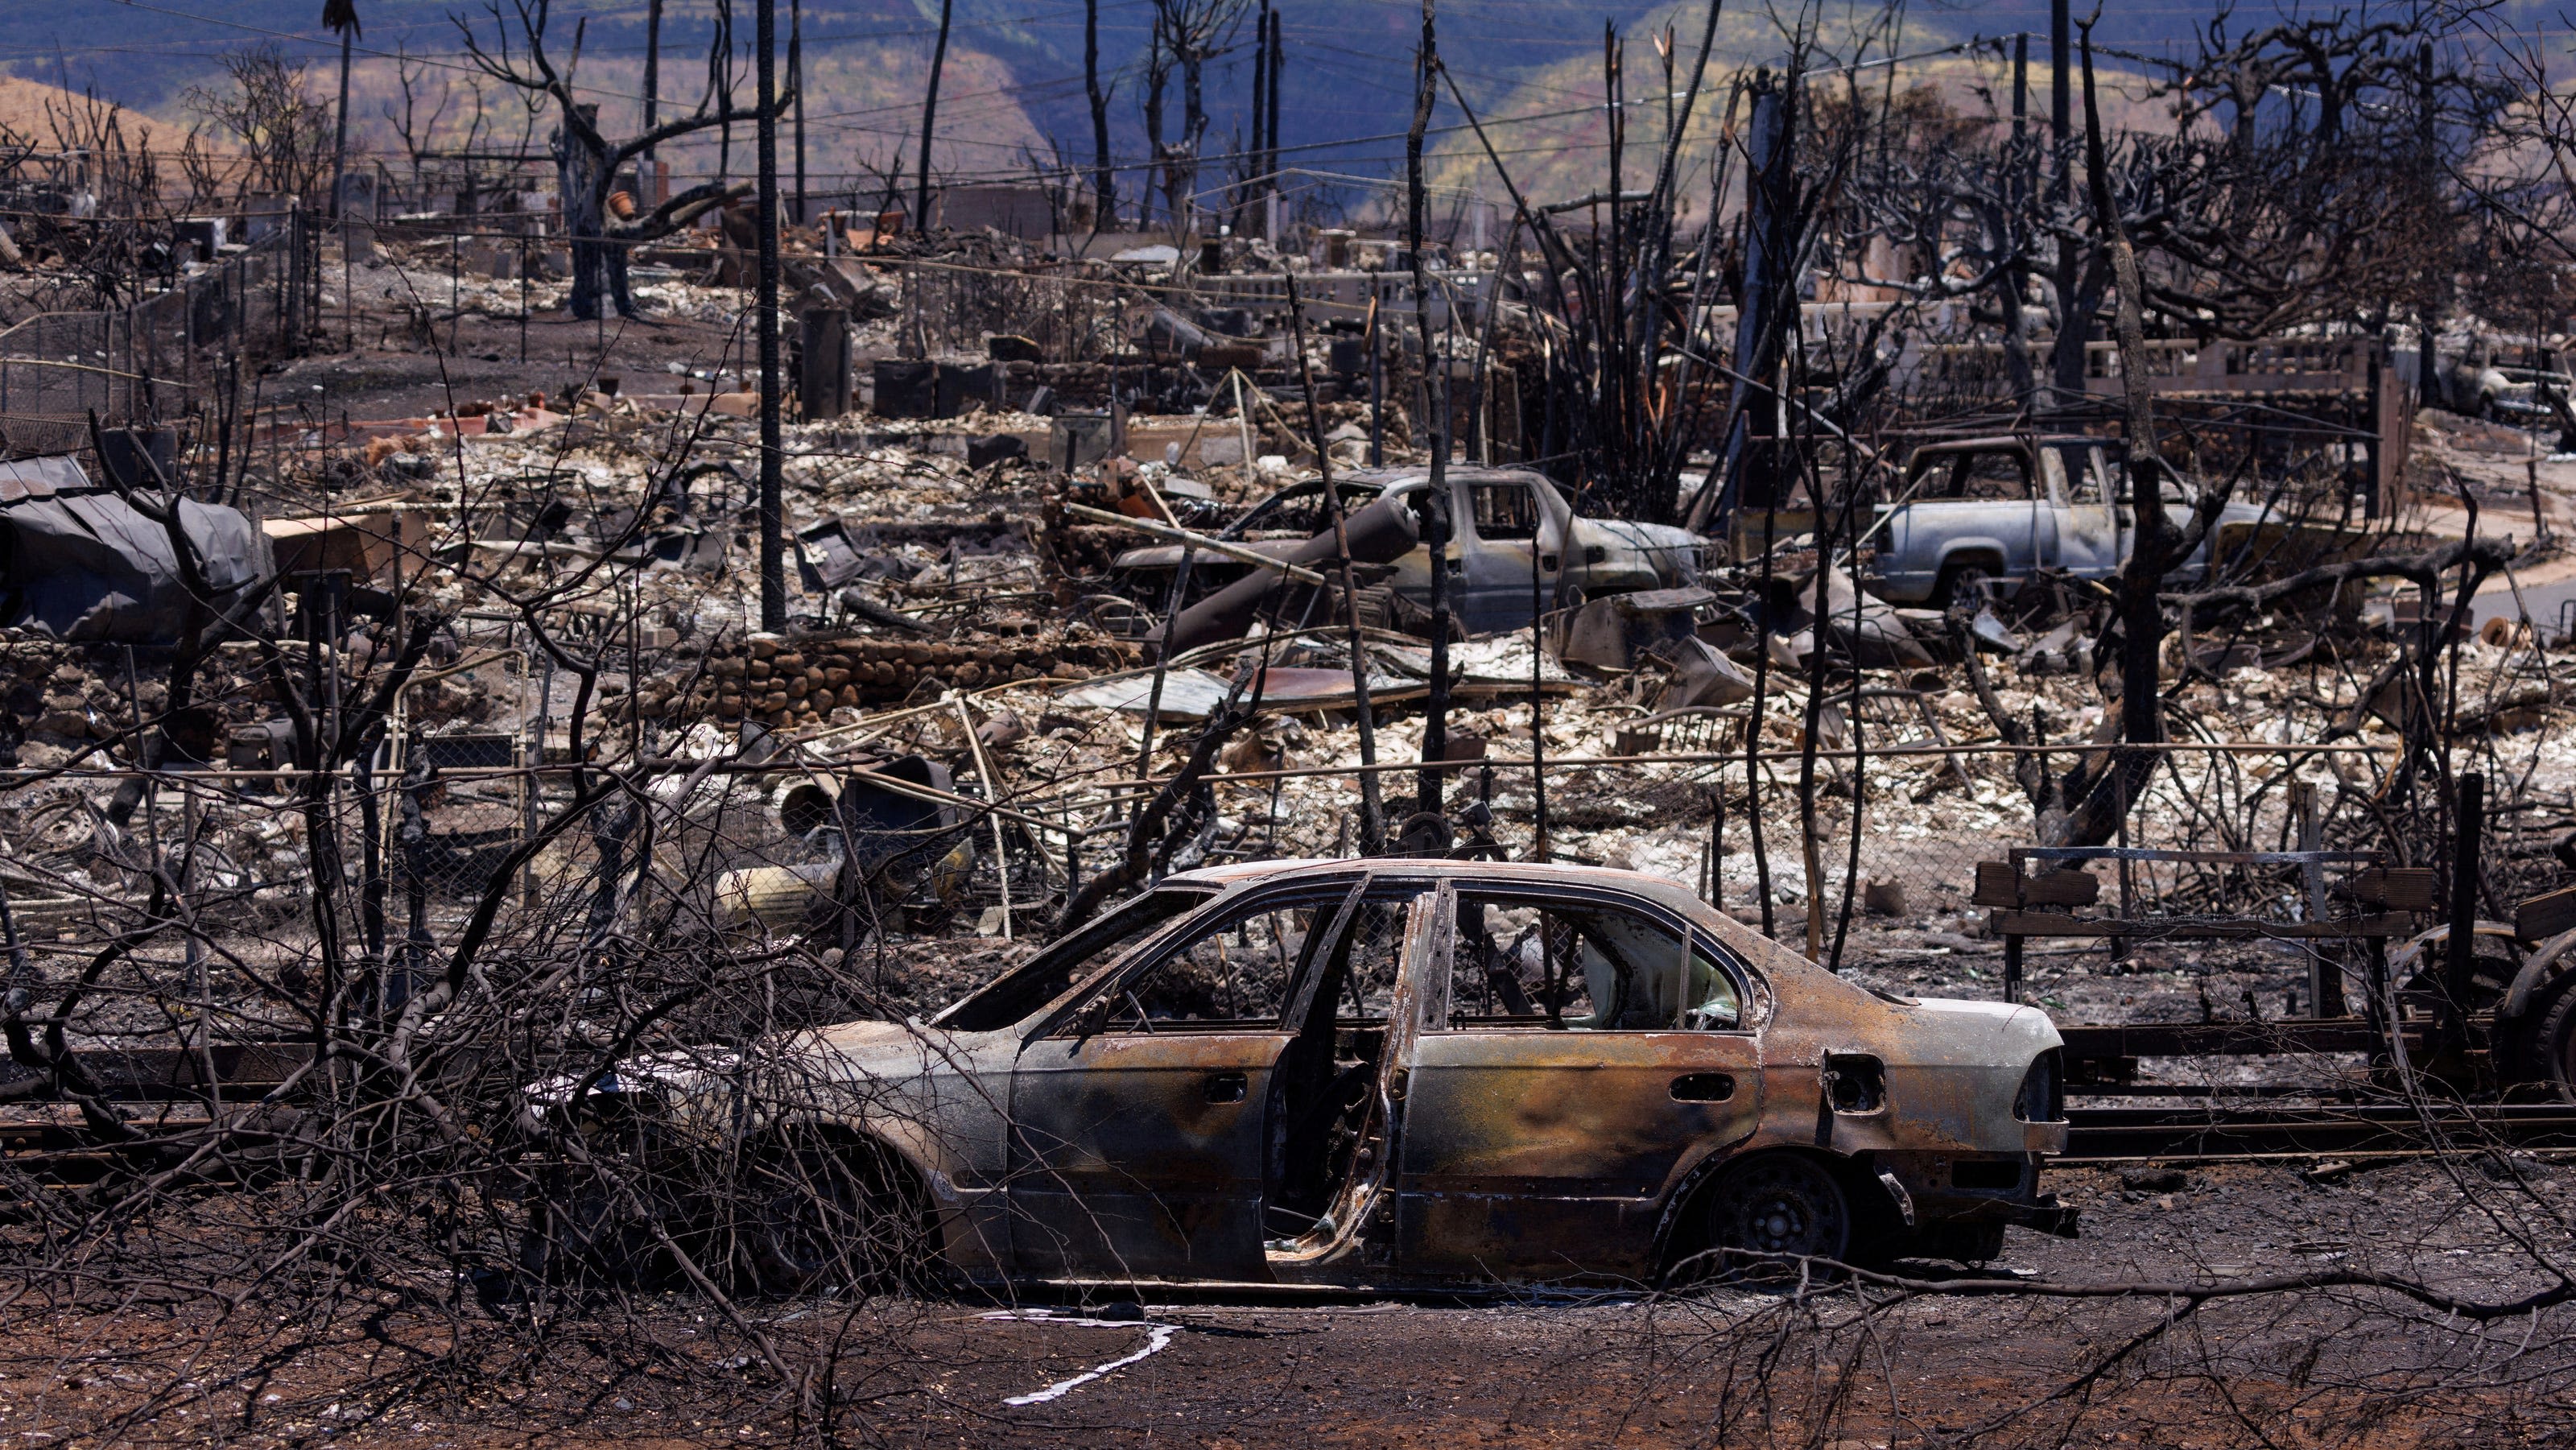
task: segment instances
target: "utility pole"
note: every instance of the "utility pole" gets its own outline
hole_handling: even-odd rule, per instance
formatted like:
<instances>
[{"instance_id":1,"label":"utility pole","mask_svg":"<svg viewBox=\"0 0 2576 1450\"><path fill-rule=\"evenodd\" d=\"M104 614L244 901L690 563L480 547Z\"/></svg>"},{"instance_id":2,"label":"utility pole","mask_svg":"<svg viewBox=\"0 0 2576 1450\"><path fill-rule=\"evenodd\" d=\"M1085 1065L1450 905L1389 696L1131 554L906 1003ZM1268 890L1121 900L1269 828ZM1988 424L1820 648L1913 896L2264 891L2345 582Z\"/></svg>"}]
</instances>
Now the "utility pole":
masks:
<instances>
[{"instance_id":1,"label":"utility pole","mask_svg":"<svg viewBox=\"0 0 2576 1450\"><path fill-rule=\"evenodd\" d=\"M805 121L806 105L801 69L801 0L791 0L788 57L789 87L794 98L793 139L795 163L796 222L800 225L807 223L807 154Z\"/></svg>"},{"instance_id":2,"label":"utility pole","mask_svg":"<svg viewBox=\"0 0 2576 1450\"><path fill-rule=\"evenodd\" d=\"M2437 132L2432 47L2429 41L2419 43L2417 55L2419 154L2426 181L2428 200L2437 188ZM2438 294L2428 299L2419 322L2417 394L2420 406L2448 406L2449 400L2438 373L2437 333L2442 300Z\"/></svg>"},{"instance_id":3,"label":"utility pole","mask_svg":"<svg viewBox=\"0 0 2576 1450\"><path fill-rule=\"evenodd\" d=\"M760 389L759 543L761 590L761 625L764 631L781 631L787 624L782 532L781 360L777 318L779 272L775 0L760 0L757 25L757 224L758 272L756 300Z\"/></svg>"},{"instance_id":4,"label":"utility pole","mask_svg":"<svg viewBox=\"0 0 2576 1450\"><path fill-rule=\"evenodd\" d=\"M340 40L338 95L335 124L334 181L331 214L336 221L342 218L344 199L348 101L353 41L361 28L353 0L327 0L323 17L325 27L337 33Z\"/></svg>"},{"instance_id":5,"label":"utility pole","mask_svg":"<svg viewBox=\"0 0 2576 1450\"><path fill-rule=\"evenodd\" d=\"M1275 199L1279 191L1277 176L1279 162L1281 93L1284 77L1282 64L1283 22L1280 11L1274 7L1270 14L1269 81L1267 103L1266 147L1262 160L1262 171L1269 179L1265 184L1268 195L1275 200L1271 212L1276 213ZM1279 227L1274 222L1270 227L1272 243L1277 244Z\"/></svg>"},{"instance_id":6,"label":"utility pole","mask_svg":"<svg viewBox=\"0 0 2576 1450\"><path fill-rule=\"evenodd\" d=\"M1269 0L1262 0L1256 15L1250 138L1245 165L1248 182L1241 201L1248 209L1259 195L1263 177L1264 133L1269 65ZM1235 222L1238 232L1249 231L1249 217L1239 212Z\"/></svg>"},{"instance_id":7,"label":"utility pole","mask_svg":"<svg viewBox=\"0 0 2576 1450\"><path fill-rule=\"evenodd\" d=\"M942 0L939 28L929 78L923 114L922 135L917 165L915 209L912 225L917 232L927 229L929 212L928 183L938 96L951 27L953 0Z\"/></svg>"},{"instance_id":8,"label":"utility pole","mask_svg":"<svg viewBox=\"0 0 2576 1450\"><path fill-rule=\"evenodd\" d=\"M2090 317L2077 317L2075 307L2080 261L2078 250L2061 237L2057 245L2055 276L2058 334L2053 363L2054 380L2053 401L2062 407L2080 398L2084 384L2084 343L2089 340ZM2054 206L2062 213L2072 205L2070 140L2072 127L2070 0L2051 0L2051 51L2052 71L2051 126Z\"/></svg>"},{"instance_id":9,"label":"utility pole","mask_svg":"<svg viewBox=\"0 0 2576 1450\"><path fill-rule=\"evenodd\" d=\"M2061 150L2056 180L2059 199L2071 197L2071 179L2065 159L2064 149L2072 134L2071 55L2070 0L2052 0L2051 25L2052 96L2051 101L2052 142Z\"/></svg>"},{"instance_id":10,"label":"utility pole","mask_svg":"<svg viewBox=\"0 0 2576 1450\"><path fill-rule=\"evenodd\" d=\"M2013 129L2012 136L2017 148L2025 141L2027 132L2029 90L2028 86L2029 38L2028 31L2016 34L2014 44L2012 106Z\"/></svg>"},{"instance_id":11,"label":"utility pole","mask_svg":"<svg viewBox=\"0 0 2576 1450\"><path fill-rule=\"evenodd\" d=\"M1084 59L1086 87L1093 131L1094 149L1095 232L1116 230L1116 197L1108 124L1108 96L1101 86L1099 73L1098 0L1085 0Z\"/></svg>"},{"instance_id":12,"label":"utility pole","mask_svg":"<svg viewBox=\"0 0 2576 1450\"><path fill-rule=\"evenodd\" d=\"M664 0L649 0L647 12L647 28L642 85L642 127L649 134L658 123L658 80L660 39ZM656 148L647 147L643 158L649 162L656 161ZM652 198L639 198L639 205L656 205L658 201Z\"/></svg>"},{"instance_id":13,"label":"utility pole","mask_svg":"<svg viewBox=\"0 0 2576 1450\"><path fill-rule=\"evenodd\" d=\"M349 230L345 213L345 193L347 118L353 41L360 27L353 0L327 0L323 18L325 26L339 33L340 52L335 134L333 189L330 213L339 230L343 253L344 273L342 295L346 312L346 342L354 348L354 300ZM320 276L318 258L314 272Z\"/></svg>"},{"instance_id":14,"label":"utility pole","mask_svg":"<svg viewBox=\"0 0 2576 1450\"><path fill-rule=\"evenodd\" d=\"M1773 379L1781 363L1781 339L1797 323L1794 311L1784 325L1773 313L1800 305L1785 273L1794 265L1786 218L1794 206L1794 75L1776 81L1769 69L1758 69L1748 89L1747 156L1739 310L1733 356L1741 361L1732 387L1718 489L1702 493L1686 523L1695 531L1713 527L1732 534L1736 512L1748 501L1774 502L1776 457L1770 440L1777 435L1780 406Z\"/></svg>"}]
</instances>

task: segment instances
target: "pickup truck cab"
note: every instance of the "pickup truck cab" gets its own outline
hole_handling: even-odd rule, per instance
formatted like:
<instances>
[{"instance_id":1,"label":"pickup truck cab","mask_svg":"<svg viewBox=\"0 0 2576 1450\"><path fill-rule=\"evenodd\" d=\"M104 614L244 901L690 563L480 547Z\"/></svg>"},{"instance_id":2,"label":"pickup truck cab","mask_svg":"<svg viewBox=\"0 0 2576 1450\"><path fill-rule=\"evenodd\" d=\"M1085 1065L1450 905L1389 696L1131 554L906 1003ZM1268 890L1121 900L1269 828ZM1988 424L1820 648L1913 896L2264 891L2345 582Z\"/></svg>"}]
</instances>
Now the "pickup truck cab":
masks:
<instances>
[{"instance_id":1,"label":"pickup truck cab","mask_svg":"<svg viewBox=\"0 0 2576 1450\"><path fill-rule=\"evenodd\" d=\"M1896 603L1943 606L1987 579L2013 583L2044 570L2060 570L2077 578L2103 580L2118 574L2134 543L2135 519L2126 501L2122 448L2118 441L2074 435L2015 434L1944 441L1920 445L1909 458L1891 502L1879 505L1864 579L1873 592ZM2230 502L2215 528L2177 572L2188 581L2206 575L2213 539L2240 536L2264 522L2264 509ZM2170 478L2162 484L2162 505L2173 528L2188 528L2195 499Z\"/></svg>"}]
</instances>

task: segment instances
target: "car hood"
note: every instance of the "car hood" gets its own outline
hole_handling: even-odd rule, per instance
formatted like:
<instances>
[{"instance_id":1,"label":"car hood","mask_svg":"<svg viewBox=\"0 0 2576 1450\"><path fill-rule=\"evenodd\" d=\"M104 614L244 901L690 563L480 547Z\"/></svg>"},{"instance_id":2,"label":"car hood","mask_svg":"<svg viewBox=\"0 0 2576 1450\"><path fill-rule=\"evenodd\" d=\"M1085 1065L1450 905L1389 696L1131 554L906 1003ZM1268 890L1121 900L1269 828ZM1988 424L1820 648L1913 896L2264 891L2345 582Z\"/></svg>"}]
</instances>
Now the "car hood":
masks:
<instances>
[{"instance_id":1,"label":"car hood","mask_svg":"<svg viewBox=\"0 0 2576 1450\"><path fill-rule=\"evenodd\" d=\"M655 1052L622 1059L591 1081L586 1111L614 1099L680 1119L721 1113L720 1104L747 1093L755 1100L802 1101L837 1084L912 1082L957 1055L963 1035L913 1022L856 1021L802 1032L757 1049L706 1048ZM567 1109L583 1077L567 1072L531 1081L520 1090L522 1111L535 1120Z\"/></svg>"}]
</instances>

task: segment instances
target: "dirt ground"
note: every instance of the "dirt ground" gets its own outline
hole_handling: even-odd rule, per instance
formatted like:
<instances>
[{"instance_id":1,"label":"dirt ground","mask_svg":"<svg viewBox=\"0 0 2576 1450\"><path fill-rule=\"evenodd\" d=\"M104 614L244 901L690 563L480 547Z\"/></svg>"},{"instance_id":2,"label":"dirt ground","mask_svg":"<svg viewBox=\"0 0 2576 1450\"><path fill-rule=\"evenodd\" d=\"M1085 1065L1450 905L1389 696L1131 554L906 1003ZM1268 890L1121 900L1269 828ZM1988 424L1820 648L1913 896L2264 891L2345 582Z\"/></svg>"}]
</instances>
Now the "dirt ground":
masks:
<instances>
[{"instance_id":1,"label":"dirt ground","mask_svg":"<svg viewBox=\"0 0 2576 1450\"><path fill-rule=\"evenodd\" d=\"M1801 1303L1772 1294L1720 1290L1683 1297L1568 1293L1483 1301L998 1303L960 1298L763 1304L747 1311L787 1364L837 1387L833 1442L928 1446L1446 1444L1917 1446L2038 1443L2172 1447L2566 1445L2570 1318L2564 1309L2486 1328L2396 1312L2374 1295L2311 1293L2214 1305L2080 1395L2045 1402L2174 1305L2161 1294L2079 1303L1878 1293L1865 1325L1848 1291ZM223 1326L153 1313L151 1285L101 1283L91 1305L0 1310L0 1434L7 1444L499 1447L815 1442L821 1429L751 1343L698 1301L667 1299L568 1319L542 1336L464 1303L450 1322L344 1302L327 1328L250 1304ZM2576 1166L2521 1156L2396 1164L2316 1181L2306 1161L2173 1172L2059 1171L2050 1185L2085 1211L2084 1238L2069 1242L2014 1231L1993 1273L2041 1285L2164 1285L2343 1268L2401 1274L2500 1300L2532 1286L2506 1225L2474 1205L2518 1174L2546 1212L2576 1210ZM2498 1371L2464 1398L2457 1370L2485 1359ZM1957 1276L1958 1267L1912 1263L1903 1273ZM1818 1408L1838 1388L1841 1413Z\"/></svg>"}]
</instances>

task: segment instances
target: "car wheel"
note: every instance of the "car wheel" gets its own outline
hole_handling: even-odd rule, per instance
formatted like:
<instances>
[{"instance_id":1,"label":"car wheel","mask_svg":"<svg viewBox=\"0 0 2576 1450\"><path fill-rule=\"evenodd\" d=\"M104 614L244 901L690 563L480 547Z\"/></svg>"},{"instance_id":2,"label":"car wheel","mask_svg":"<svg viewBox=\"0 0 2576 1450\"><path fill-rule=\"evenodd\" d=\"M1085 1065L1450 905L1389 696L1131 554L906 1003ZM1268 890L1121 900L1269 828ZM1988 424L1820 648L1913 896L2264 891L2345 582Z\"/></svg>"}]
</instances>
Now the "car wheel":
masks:
<instances>
[{"instance_id":1,"label":"car wheel","mask_svg":"<svg viewBox=\"0 0 2576 1450\"><path fill-rule=\"evenodd\" d=\"M742 1183L743 1246L755 1284L766 1293L789 1294L827 1287L890 1291L918 1278L928 1259L928 1238L919 1200L905 1172L879 1151L811 1136L757 1154Z\"/></svg>"},{"instance_id":2,"label":"car wheel","mask_svg":"<svg viewBox=\"0 0 2576 1450\"><path fill-rule=\"evenodd\" d=\"M1781 1154L1751 1162L1726 1174L1706 1195L1701 1241L1713 1256L1706 1271L1735 1282L1786 1283L1820 1276L1819 1267L1801 1260L1845 1261L1852 1241L1850 1202L1832 1173L1811 1158Z\"/></svg>"},{"instance_id":3,"label":"car wheel","mask_svg":"<svg viewBox=\"0 0 2576 1450\"><path fill-rule=\"evenodd\" d=\"M2576 1103L2576 981L2562 986L2526 1041L2521 1067L2531 1080L2541 1084L2561 1102Z\"/></svg>"}]
</instances>

